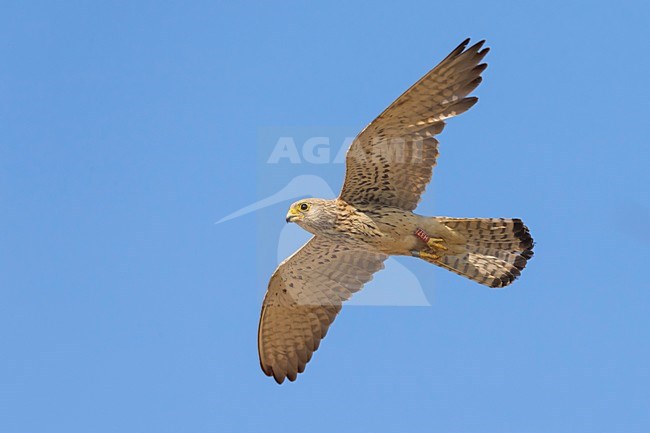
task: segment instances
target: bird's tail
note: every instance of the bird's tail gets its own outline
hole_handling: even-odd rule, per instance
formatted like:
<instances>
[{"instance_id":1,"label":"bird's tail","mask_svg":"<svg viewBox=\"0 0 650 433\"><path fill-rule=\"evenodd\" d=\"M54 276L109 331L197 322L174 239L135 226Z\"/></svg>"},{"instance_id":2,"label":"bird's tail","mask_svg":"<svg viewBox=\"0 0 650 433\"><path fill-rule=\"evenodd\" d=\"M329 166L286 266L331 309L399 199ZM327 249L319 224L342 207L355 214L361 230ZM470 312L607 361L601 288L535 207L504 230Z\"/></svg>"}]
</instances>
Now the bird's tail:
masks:
<instances>
[{"instance_id":1,"label":"bird's tail","mask_svg":"<svg viewBox=\"0 0 650 433\"><path fill-rule=\"evenodd\" d=\"M464 238L466 242L465 251L441 255L440 259L432 262L437 265L482 284L495 288L507 286L515 280L533 255L533 247L534 243L528 229L520 219L435 218L440 222Z\"/></svg>"}]
</instances>

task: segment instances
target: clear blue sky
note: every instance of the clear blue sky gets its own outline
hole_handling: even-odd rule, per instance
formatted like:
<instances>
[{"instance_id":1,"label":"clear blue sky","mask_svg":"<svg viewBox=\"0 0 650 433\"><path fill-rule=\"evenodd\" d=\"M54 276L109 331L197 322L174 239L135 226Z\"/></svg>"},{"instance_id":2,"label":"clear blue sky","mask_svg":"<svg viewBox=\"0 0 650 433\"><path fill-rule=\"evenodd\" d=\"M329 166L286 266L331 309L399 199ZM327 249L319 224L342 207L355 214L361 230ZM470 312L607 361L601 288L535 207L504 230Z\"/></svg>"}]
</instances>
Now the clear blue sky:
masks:
<instances>
[{"instance_id":1,"label":"clear blue sky","mask_svg":"<svg viewBox=\"0 0 650 433\"><path fill-rule=\"evenodd\" d=\"M0 431L13 433L374 431L499 432L650 432L650 285L648 278L650 63L648 2L420 2L399 5L382 2L258 3L232 2L41 2L3 1L0 12ZM276 263L273 254L288 202L217 225L214 221L284 186L288 178L313 172L338 191L344 173L342 164L284 164L280 171L261 162L270 151L269 130L355 133L466 37L485 38L492 49L476 107L450 123L441 137L441 164L418 212L429 215L522 217L537 240L536 254L520 281L503 291L493 291L417 260L399 260L419 278L431 307L349 307L340 315L307 370L296 382L279 386L260 372L256 349L257 322L264 286Z\"/></svg>"}]
</instances>

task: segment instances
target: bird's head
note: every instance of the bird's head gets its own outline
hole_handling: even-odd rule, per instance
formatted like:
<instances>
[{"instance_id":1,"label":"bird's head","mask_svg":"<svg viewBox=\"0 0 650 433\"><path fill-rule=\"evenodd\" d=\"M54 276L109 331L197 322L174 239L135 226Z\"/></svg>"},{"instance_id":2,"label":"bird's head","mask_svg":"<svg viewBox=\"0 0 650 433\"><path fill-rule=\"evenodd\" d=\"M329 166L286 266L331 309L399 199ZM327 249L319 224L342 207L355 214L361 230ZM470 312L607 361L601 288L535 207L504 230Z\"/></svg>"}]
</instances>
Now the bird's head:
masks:
<instances>
[{"instance_id":1,"label":"bird's head","mask_svg":"<svg viewBox=\"0 0 650 433\"><path fill-rule=\"evenodd\" d=\"M313 198L296 201L291 205L286 216L286 222L295 222L306 230L314 234L325 231L332 228L336 221L337 217L336 206L333 201Z\"/></svg>"}]
</instances>

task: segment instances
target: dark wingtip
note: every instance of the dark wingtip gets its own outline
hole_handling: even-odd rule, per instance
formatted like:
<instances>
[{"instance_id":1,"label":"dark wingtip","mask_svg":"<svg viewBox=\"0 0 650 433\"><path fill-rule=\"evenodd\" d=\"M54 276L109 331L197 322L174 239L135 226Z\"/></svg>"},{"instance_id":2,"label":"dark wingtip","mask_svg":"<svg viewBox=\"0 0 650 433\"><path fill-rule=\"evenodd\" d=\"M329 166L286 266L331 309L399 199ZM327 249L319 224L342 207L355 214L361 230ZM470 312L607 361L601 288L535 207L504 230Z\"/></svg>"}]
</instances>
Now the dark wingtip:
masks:
<instances>
[{"instance_id":1,"label":"dark wingtip","mask_svg":"<svg viewBox=\"0 0 650 433\"><path fill-rule=\"evenodd\" d=\"M466 48L470 41L469 37L462 42L453 50L449 54L445 59L445 60L454 58L458 56L464 52Z\"/></svg>"},{"instance_id":2,"label":"dark wingtip","mask_svg":"<svg viewBox=\"0 0 650 433\"><path fill-rule=\"evenodd\" d=\"M463 101L468 105L468 109L470 108L478 102L479 98L475 96L471 96L473 97L467 97L462 100Z\"/></svg>"},{"instance_id":3,"label":"dark wingtip","mask_svg":"<svg viewBox=\"0 0 650 433\"><path fill-rule=\"evenodd\" d=\"M479 74L486 70L488 66L487 63L481 63L473 68L473 70L474 72Z\"/></svg>"},{"instance_id":4,"label":"dark wingtip","mask_svg":"<svg viewBox=\"0 0 650 433\"><path fill-rule=\"evenodd\" d=\"M468 49L472 50L479 51L485 43L486 42L485 39L483 39L476 43ZM469 43L469 38L468 41Z\"/></svg>"},{"instance_id":5,"label":"dark wingtip","mask_svg":"<svg viewBox=\"0 0 650 433\"><path fill-rule=\"evenodd\" d=\"M274 371L273 376L273 377L277 384L282 384L285 378L285 376L281 375L276 375Z\"/></svg>"}]
</instances>

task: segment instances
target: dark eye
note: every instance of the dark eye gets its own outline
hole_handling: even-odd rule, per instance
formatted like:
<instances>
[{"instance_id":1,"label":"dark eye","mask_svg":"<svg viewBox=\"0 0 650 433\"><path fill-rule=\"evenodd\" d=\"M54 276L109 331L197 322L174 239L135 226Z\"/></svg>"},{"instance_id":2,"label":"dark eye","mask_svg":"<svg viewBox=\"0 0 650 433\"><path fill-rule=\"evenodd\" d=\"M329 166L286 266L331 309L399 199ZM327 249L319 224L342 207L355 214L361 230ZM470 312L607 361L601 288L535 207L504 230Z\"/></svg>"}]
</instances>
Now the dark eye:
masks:
<instances>
[{"instance_id":1,"label":"dark eye","mask_svg":"<svg viewBox=\"0 0 650 433\"><path fill-rule=\"evenodd\" d=\"M303 204L300 204L299 209L303 211L307 211L309 209L309 205L305 203L301 203Z\"/></svg>"}]
</instances>

